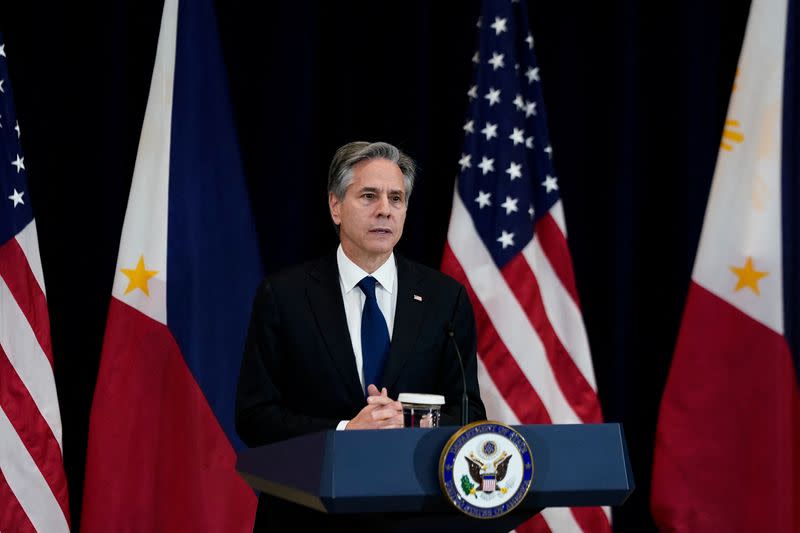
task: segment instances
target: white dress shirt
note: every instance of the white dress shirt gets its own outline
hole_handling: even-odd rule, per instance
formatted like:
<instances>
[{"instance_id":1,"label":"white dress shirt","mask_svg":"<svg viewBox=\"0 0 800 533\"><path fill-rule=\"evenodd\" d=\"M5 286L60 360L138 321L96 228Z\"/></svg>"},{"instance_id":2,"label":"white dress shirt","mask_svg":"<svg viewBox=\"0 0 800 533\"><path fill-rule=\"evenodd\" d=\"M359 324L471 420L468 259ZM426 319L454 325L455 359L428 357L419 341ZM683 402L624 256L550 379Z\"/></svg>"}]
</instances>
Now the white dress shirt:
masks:
<instances>
[{"instance_id":1,"label":"white dress shirt","mask_svg":"<svg viewBox=\"0 0 800 533\"><path fill-rule=\"evenodd\" d=\"M339 280L345 309L346 319L355 358L356 367L361 385L365 388L363 372L363 356L361 342L361 320L362 312L366 298L363 292L357 285L363 278L370 275L377 280L376 289L376 297L378 305L386 321L390 339L392 338L397 298L397 269L393 252L389 257L386 262L371 274L366 272L347 257L340 244L337 251L337 261L339 273ZM336 429L343 429L349 421L341 421Z\"/></svg>"}]
</instances>

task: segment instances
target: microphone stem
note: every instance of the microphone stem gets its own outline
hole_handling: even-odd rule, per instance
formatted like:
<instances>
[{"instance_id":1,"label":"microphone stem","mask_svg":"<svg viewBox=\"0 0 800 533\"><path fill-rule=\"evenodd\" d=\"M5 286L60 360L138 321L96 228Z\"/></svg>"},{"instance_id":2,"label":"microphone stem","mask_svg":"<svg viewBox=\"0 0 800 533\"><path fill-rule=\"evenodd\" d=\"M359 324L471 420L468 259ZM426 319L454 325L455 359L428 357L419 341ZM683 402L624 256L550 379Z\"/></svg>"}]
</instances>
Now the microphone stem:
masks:
<instances>
[{"instance_id":1,"label":"microphone stem","mask_svg":"<svg viewBox=\"0 0 800 533\"><path fill-rule=\"evenodd\" d=\"M455 339L453 330L449 329L448 333L454 346L459 364L462 380L462 391L461 414L461 425L465 427L468 423L468 412L469 406L466 383L465 372L461 355L458 345Z\"/></svg>"}]
</instances>

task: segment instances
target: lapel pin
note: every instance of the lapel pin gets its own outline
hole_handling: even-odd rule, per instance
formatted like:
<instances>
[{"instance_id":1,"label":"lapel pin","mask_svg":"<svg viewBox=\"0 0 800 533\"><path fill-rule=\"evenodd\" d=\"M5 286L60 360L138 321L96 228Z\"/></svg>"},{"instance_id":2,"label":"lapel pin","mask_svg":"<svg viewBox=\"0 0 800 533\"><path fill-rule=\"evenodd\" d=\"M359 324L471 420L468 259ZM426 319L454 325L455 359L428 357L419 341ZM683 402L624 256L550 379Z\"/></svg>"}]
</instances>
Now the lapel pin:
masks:
<instances>
[{"instance_id":1,"label":"lapel pin","mask_svg":"<svg viewBox=\"0 0 800 533\"><path fill-rule=\"evenodd\" d=\"M421 302L423 300L422 296L415 294L413 296L414 300Z\"/></svg>"}]
</instances>

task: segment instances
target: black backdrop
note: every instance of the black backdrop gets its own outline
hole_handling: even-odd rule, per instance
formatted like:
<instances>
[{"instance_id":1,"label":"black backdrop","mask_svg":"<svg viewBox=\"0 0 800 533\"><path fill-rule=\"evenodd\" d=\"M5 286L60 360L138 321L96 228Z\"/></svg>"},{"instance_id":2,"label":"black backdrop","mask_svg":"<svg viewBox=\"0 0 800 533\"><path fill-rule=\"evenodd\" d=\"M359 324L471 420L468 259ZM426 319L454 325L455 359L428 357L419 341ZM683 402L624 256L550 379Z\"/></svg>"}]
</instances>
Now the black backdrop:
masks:
<instances>
[{"instance_id":1,"label":"black backdrop","mask_svg":"<svg viewBox=\"0 0 800 533\"><path fill-rule=\"evenodd\" d=\"M680 320L749 5L746 0L569 2L529 0L530 24L534 35L576 275L605 418L624 423L638 487L629 501L615 512L615 531L654 531L648 508L650 469L657 411ZM219 0L217 10L243 155L266 269L272 271L316 255L335 244L326 209L324 175L336 146L351 140L385 140L401 146L419 161L421 170L400 250L412 258L438 267L445 236L459 154L479 5L476 1L249 2L242 0ZM0 18L15 93L47 287L73 524L79 523L88 420L117 251L155 51L162 1L129 0L43 3L20 0L2 0Z\"/></svg>"}]
</instances>

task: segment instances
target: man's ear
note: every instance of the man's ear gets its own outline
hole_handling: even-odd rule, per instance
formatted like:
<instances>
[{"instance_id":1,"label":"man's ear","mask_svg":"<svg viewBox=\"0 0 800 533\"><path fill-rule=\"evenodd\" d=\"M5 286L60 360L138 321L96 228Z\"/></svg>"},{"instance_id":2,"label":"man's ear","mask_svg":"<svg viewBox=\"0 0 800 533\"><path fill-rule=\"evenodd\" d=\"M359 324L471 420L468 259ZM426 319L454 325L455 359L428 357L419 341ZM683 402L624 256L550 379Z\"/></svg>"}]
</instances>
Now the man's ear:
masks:
<instances>
[{"instance_id":1,"label":"man's ear","mask_svg":"<svg viewBox=\"0 0 800 533\"><path fill-rule=\"evenodd\" d=\"M341 218L340 214L341 202L335 195L333 192L329 192L329 207L331 216L334 223L337 227L341 224Z\"/></svg>"}]
</instances>

